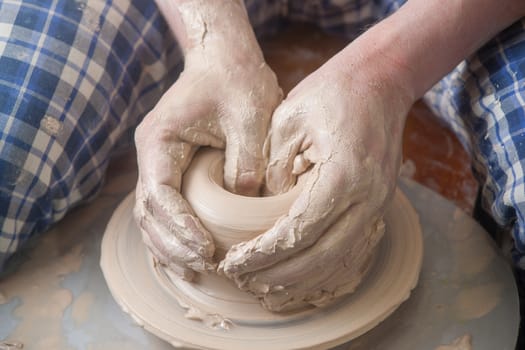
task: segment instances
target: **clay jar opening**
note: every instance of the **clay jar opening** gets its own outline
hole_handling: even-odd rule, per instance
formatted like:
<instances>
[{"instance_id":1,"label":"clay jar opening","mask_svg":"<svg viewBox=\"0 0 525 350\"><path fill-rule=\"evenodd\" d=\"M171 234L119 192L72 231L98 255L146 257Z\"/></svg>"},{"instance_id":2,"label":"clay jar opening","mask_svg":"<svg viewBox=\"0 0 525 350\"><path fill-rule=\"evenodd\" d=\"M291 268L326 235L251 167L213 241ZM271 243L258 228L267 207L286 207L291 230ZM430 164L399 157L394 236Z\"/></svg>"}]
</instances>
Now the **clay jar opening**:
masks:
<instances>
[{"instance_id":1,"label":"clay jar opening","mask_svg":"<svg viewBox=\"0 0 525 350\"><path fill-rule=\"evenodd\" d=\"M196 154L184 175L182 183L182 193L191 206L204 226L213 236L216 246L216 259L221 260L232 245L249 240L272 227L278 218L286 214L294 201L299 196L300 186L296 185L288 192L273 196L251 197L235 194L226 190L223 186L223 174L224 154L221 150L209 149L202 149Z\"/></svg>"}]
</instances>

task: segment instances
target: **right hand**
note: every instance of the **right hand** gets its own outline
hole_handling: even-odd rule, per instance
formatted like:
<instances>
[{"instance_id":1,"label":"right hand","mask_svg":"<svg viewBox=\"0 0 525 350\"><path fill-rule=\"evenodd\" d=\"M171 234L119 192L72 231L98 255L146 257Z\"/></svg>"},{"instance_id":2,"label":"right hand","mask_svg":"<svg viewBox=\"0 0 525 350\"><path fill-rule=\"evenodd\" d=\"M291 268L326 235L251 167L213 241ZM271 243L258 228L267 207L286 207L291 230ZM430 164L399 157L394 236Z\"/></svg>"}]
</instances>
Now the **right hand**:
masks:
<instances>
[{"instance_id":1,"label":"right hand","mask_svg":"<svg viewBox=\"0 0 525 350\"><path fill-rule=\"evenodd\" d=\"M135 138L138 158L139 176L136 192L135 218L141 230L145 242L157 260L185 279L192 280L195 271L203 272L216 269L213 258L215 248L211 235L202 225L187 202L180 194L182 176L199 146L208 146L225 149L224 184L229 191L246 195L257 195L264 176L266 160L263 154L263 146L272 113L283 97L274 73L265 63L259 48L248 48L247 55L238 54L242 49L236 49L234 58L231 49L214 46L211 54L203 47L197 46L185 54L185 69L179 78L137 128Z\"/></svg>"},{"instance_id":2,"label":"right hand","mask_svg":"<svg viewBox=\"0 0 525 350\"><path fill-rule=\"evenodd\" d=\"M358 52L354 52L351 44L348 48L347 56L337 55L297 85L276 110L273 116L269 140L270 154L266 184L271 192L277 194L285 192L295 183L298 175L302 175L301 192L286 215L282 216L271 228L254 239L232 246L220 266L220 270L241 288L259 297L266 308L272 311L288 311L302 307L306 304L322 306L343 295L353 292L365 274L376 245L383 233L383 213L394 193L401 159L402 137L405 119L413 100L398 81L391 81L388 75L368 60L360 60Z\"/></svg>"}]
</instances>

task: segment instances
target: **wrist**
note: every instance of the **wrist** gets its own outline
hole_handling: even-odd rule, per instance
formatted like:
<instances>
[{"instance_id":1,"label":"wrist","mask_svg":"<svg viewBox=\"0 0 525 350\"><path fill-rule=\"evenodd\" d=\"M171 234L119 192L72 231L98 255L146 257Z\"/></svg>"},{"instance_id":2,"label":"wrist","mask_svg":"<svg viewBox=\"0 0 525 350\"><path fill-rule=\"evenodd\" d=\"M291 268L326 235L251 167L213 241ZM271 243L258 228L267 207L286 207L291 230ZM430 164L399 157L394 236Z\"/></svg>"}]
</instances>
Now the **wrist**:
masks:
<instances>
[{"instance_id":1,"label":"wrist","mask_svg":"<svg viewBox=\"0 0 525 350\"><path fill-rule=\"evenodd\" d=\"M390 54L390 46L395 45L395 41L391 41L380 35L376 38L366 32L331 59L331 64L343 80L350 82L351 88L359 90L365 94L377 94L396 105L396 110L391 112L398 114L408 113L409 108L418 99L413 82L413 72L410 66Z\"/></svg>"},{"instance_id":2,"label":"wrist","mask_svg":"<svg viewBox=\"0 0 525 350\"><path fill-rule=\"evenodd\" d=\"M157 0L158 4L162 2L169 3L173 8L168 15L176 17L179 22L170 27L180 27L174 29L181 44L185 56L197 56L218 57L229 56L234 61L241 63L245 60L257 58L263 62L263 56L252 28L243 2L239 0Z\"/></svg>"},{"instance_id":3,"label":"wrist","mask_svg":"<svg viewBox=\"0 0 525 350\"><path fill-rule=\"evenodd\" d=\"M362 66L371 65L377 76L383 79L388 78L414 99L419 98L440 79L454 68L460 62L478 49L491 38L523 15L525 10L525 3L521 0L504 0L497 2L490 0L460 0L447 3L445 7L441 0L409 1L393 14L368 30L345 48L341 54L343 56L342 65L349 67L344 63L358 61Z\"/></svg>"},{"instance_id":4,"label":"wrist","mask_svg":"<svg viewBox=\"0 0 525 350\"><path fill-rule=\"evenodd\" d=\"M411 106L419 97L414 78L416 74L414 70L414 66L407 61L405 56L399 54L400 31L393 30L387 25L383 21L370 29L352 42L346 47L335 57L339 61L338 64L349 78L356 75L363 77L361 83L374 86L380 89L384 87L392 91L397 91L404 101Z\"/></svg>"}]
</instances>

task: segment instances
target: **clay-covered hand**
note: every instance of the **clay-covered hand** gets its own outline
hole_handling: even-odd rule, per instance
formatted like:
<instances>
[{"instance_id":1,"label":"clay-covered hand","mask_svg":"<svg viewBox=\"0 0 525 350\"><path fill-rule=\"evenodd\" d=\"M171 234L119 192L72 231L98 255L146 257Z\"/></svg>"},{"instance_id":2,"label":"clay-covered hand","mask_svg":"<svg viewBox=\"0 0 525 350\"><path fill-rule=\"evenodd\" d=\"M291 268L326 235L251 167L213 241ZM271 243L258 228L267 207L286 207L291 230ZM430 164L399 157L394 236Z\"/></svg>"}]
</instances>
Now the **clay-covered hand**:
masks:
<instances>
[{"instance_id":1,"label":"clay-covered hand","mask_svg":"<svg viewBox=\"0 0 525 350\"><path fill-rule=\"evenodd\" d=\"M362 65L349 65L352 69L342 70L343 64L336 56L294 88L274 113L270 131L270 158L267 174L267 185L274 194L286 191L295 184L297 175L303 174L301 180L302 191L287 215L281 218L271 229L252 240L232 247L219 267L224 274L234 280L240 288L251 292L260 298L264 306L273 311L289 310L308 304L323 305L337 297L353 291L366 270L372 250L382 235L384 228L382 218L384 209L394 192L401 158L401 138L406 114L412 102L396 85Z\"/></svg>"},{"instance_id":2,"label":"clay-covered hand","mask_svg":"<svg viewBox=\"0 0 525 350\"><path fill-rule=\"evenodd\" d=\"M282 94L273 71L266 65L253 33L246 34L251 40L236 48L229 47L234 41L228 41L220 34L212 32L214 14L210 14L210 24L203 24L203 35L190 34L202 41L188 49L185 54L185 66L182 74L138 127L135 138L138 156L139 178L136 191L135 218L141 229L145 243L159 262L190 281L194 271L215 270L212 259L215 247L212 238L196 217L188 203L181 195L181 178L197 149L202 146L208 146L225 149L224 183L228 190L247 195L257 195L267 164L262 151L272 112L282 99Z\"/></svg>"}]
</instances>

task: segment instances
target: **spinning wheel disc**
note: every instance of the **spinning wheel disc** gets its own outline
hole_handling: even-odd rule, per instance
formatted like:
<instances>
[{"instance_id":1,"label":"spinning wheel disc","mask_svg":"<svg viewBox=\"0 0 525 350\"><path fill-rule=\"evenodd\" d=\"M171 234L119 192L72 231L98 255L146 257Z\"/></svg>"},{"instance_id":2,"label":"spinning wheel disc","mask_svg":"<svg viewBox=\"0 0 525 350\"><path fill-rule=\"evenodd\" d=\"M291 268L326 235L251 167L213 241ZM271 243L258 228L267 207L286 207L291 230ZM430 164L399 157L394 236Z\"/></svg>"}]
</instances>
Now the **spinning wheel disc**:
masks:
<instances>
[{"instance_id":1,"label":"spinning wheel disc","mask_svg":"<svg viewBox=\"0 0 525 350\"><path fill-rule=\"evenodd\" d=\"M387 317L407 298L417 282L423 255L423 242L417 214L403 194L398 189L385 217L386 231L379 245L373 265L356 292L326 307L311 309L295 314L274 314L265 310L250 296L224 286L222 294L213 292L215 286L225 282L217 282L217 277L207 278L194 284L171 278L161 270L155 267L133 218L134 194L130 194L118 207L108 225L102 242L101 266L110 291L123 310L144 328L175 346L211 349L314 349L323 349L338 345L365 333ZM191 303L207 313L214 312L232 321L231 329L215 329L207 323L185 317L187 310L178 303L182 298L182 303Z\"/></svg>"}]
</instances>

